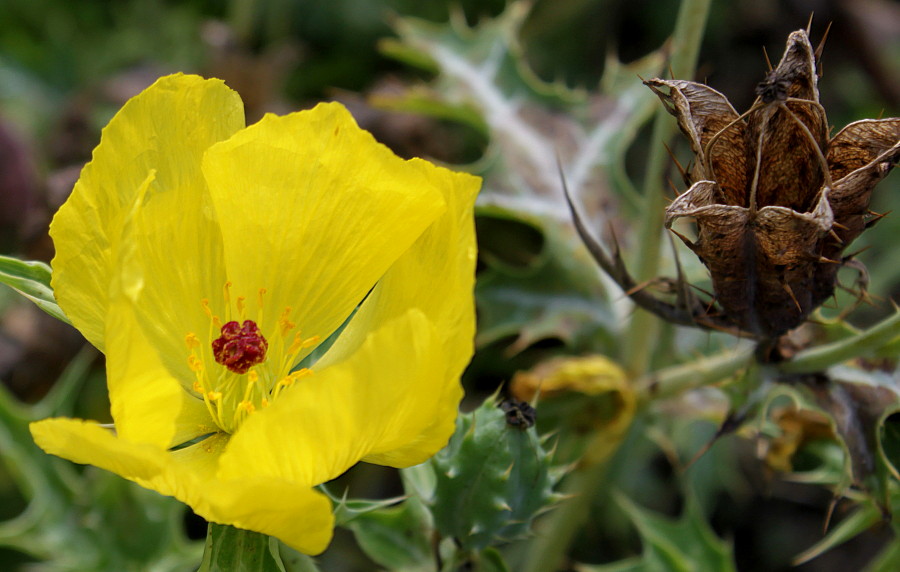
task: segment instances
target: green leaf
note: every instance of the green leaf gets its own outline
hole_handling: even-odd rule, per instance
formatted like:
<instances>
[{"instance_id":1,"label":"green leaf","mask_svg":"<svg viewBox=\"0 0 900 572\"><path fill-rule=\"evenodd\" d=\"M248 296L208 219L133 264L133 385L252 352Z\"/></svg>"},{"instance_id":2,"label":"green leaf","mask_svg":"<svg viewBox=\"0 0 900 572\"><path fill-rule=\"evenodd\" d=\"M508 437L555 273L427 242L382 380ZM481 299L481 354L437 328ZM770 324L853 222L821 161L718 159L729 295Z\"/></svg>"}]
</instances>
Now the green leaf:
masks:
<instances>
[{"instance_id":1,"label":"green leaf","mask_svg":"<svg viewBox=\"0 0 900 572\"><path fill-rule=\"evenodd\" d=\"M476 342L482 347L500 340L514 338L508 353L518 353L543 339L557 339L569 346L581 350L598 347L601 352L614 346L615 316L609 303L594 263L579 243L572 240L572 233L558 224L534 216L497 206L478 207L476 221L481 247L480 255L485 266L476 285L476 296L479 313L479 330Z\"/></svg>"},{"instance_id":2,"label":"green leaf","mask_svg":"<svg viewBox=\"0 0 900 572\"><path fill-rule=\"evenodd\" d=\"M687 498L684 513L677 521L653 513L638 506L623 495L618 495L617 502L629 516L637 528L642 540L644 564L647 570L659 570L693 572L723 572L734 571L735 567L730 546L715 535L705 520L698 504L690 494Z\"/></svg>"},{"instance_id":3,"label":"green leaf","mask_svg":"<svg viewBox=\"0 0 900 572\"><path fill-rule=\"evenodd\" d=\"M408 572L434 572L437 568L431 544L431 539L433 526L430 512L418 497L411 497L399 506L367 512L359 515L348 524L348 528L352 530L362 550L375 562L392 570Z\"/></svg>"},{"instance_id":4,"label":"green leaf","mask_svg":"<svg viewBox=\"0 0 900 572\"><path fill-rule=\"evenodd\" d=\"M815 558L835 547L857 536L870 528L882 518L881 512L872 502L862 506L845 518L822 539L811 547L795 557L793 564L799 565Z\"/></svg>"},{"instance_id":5,"label":"green leaf","mask_svg":"<svg viewBox=\"0 0 900 572\"><path fill-rule=\"evenodd\" d=\"M279 554L278 540L260 533L236 528L228 525L209 523L205 552L199 572L287 572Z\"/></svg>"},{"instance_id":6,"label":"green leaf","mask_svg":"<svg viewBox=\"0 0 900 572\"><path fill-rule=\"evenodd\" d=\"M579 572L653 572L648 566L643 557L632 557L608 564L598 565L582 565L578 566Z\"/></svg>"},{"instance_id":7,"label":"green leaf","mask_svg":"<svg viewBox=\"0 0 900 572\"><path fill-rule=\"evenodd\" d=\"M50 315L66 323L71 323L57 304L50 285L51 273L50 267L43 262L35 261L24 261L5 256L0 256L0 282L9 286L33 302L41 309Z\"/></svg>"},{"instance_id":8,"label":"green leaf","mask_svg":"<svg viewBox=\"0 0 900 572\"><path fill-rule=\"evenodd\" d=\"M889 542L882 552L866 567L865 572L894 572L900 569L900 542L896 538Z\"/></svg>"},{"instance_id":9,"label":"green leaf","mask_svg":"<svg viewBox=\"0 0 900 572\"><path fill-rule=\"evenodd\" d=\"M69 415L78 390L87 381L103 383L91 366L98 352L86 345L70 364L46 398L32 406L21 404L0 385L0 458L26 505L18 515L0 523L0 546L12 549L44 562L45 568L56 570L142 570L175 571L195 568L201 556L202 544L186 539L183 521L185 506L173 498L162 496L97 468L77 469L73 463L45 453L34 444L29 431L29 423L48 416ZM85 526L85 523L106 523L107 526Z\"/></svg>"},{"instance_id":10,"label":"green leaf","mask_svg":"<svg viewBox=\"0 0 900 572\"><path fill-rule=\"evenodd\" d=\"M515 337L507 355L520 352L539 340L559 340L575 351L609 352L618 345L615 336L629 309L612 312L609 293L574 229L562 192L561 171L593 224L606 231L611 213L623 208L638 216L642 202L624 169L626 151L657 106L656 97L640 83L639 76L657 75L663 70L664 56L658 51L625 66L610 56L601 84L592 90L573 90L558 82L545 82L532 71L519 40L531 9L530 2L512 3L496 18L482 18L472 27L456 12L448 24L399 17L393 24L399 38L381 45L384 51L407 63L437 73L427 85L416 85L395 96L378 96L372 104L463 123L483 133L489 139L486 153L469 168L485 178L477 218L481 262L488 266L480 274L477 287L480 347ZM616 227L623 241L628 241L627 227Z\"/></svg>"},{"instance_id":11,"label":"green leaf","mask_svg":"<svg viewBox=\"0 0 900 572\"><path fill-rule=\"evenodd\" d=\"M476 558L475 569L476 572L508 572L509 568L504 560L502 554L495 548L489 547L479 552Z\"/></svg>"}]
</instances>

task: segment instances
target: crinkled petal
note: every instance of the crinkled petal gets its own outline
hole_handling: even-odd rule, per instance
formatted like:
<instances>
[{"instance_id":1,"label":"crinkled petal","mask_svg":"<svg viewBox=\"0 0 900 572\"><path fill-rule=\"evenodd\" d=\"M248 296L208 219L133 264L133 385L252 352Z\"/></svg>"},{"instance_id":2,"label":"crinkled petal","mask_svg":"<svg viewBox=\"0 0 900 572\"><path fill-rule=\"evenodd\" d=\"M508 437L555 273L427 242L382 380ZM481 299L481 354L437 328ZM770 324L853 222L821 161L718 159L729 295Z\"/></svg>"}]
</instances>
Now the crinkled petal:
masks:
<instances>
[{"instance_id":1,"label":"crinkled petal","mask_svg":"<svg viewBox=\"0 0 900 572\"><path fill-rule=\"evenodd\" d=\"M435 415L428 427L419 428L424 438L411 442L400 450L365 457L365 461L400 466L407 453L414 458L426 457L436 452L423 449L423 444L444 443L452 433L457 412L456 407L462 395L458 379L471 358L475 328L475 316L473 290L476 253L473 207L480 185L478 178L436 167L427 162L415 160L411 162L424 174L432 179L444 194L448 209L391 268L366 300L332 348L316 366L324 369L353 355L354 349L365 339L365 335L413 308L423 312L441 333L442 351L447 361L447 368L442 377L428 380L436 396L445 404L439 415Z\"/></svg>"},{"instance_id":2,"label":"crinkled petal","mask_svg":"<svg viewBox=\"0 0 900 572\"><path fill-rule=\"evenodd\" d=\"M95 423L71 419L49 419L31 424L31 432L37 444L47 452L79 463L95 465L165 495L173 496L192 507L196 513L211 521L256 531L276 537L300 551L315 554L323 551L332 537L333 521L330 501L323 495L307 487L279 479L259 478L244 480L224 481L215 477L216 462L227 440L225 434L219 434L185 449L172 453L150 445L127 442Z\"/></svg>"},{"instance_id":3,"label":"crinkled petal","mask_svg":"<svg viewBox=\"0 0 900 572\"><path fill-rule=\"evenodd\" d=\"M446 410L456 411L460 390L447 390L441 382L447 366L439 334L422 312L413 310L369 335L351 358L318 373L289 388L267 408L257 411L240 426L221 459L221 473L224 478L239 479L261 476L281 478L311 486L333 479L366 456L386 454L414 443L421 443L418 453L397 458L398 464L417 464L445 444L448 436L436 440L421 431L431 425L435 416L446 416Z\"/></svg>"},{"instance_id":4,"label":"crinkled petal","mask_svg":"<svg viewBox=\"0 0 900 572\"><path fill-rule=\"evenodd\" d=\"M156 253L157 269L168 267L165 277L176 275L195 279L207 271L208 253L217 247L210 237L212 221L201 192L204 184L200 171L200 157L209 146L228 137L243 127L243 113L240 98L220 81L180 75L163 77L123 107L104 130L91 162L85 167L69 200L60 208L50 228L57 252L53 262L53 288L60 305L74 324L92 344L103 350L109 287L115 267L112 250L120 235L125 214L131 209L140 190L153 171L152 189L148 193L147 207L165 215L156 222L176 235L155 245L164 248ZM170 281L164 286L175 288L167 293L174 299L183 300L184 288Z\"/></svg>"},{"instance_id":5,"label":"crinkled petal","mask_svg":"<svg viewBox=\"0 0 900 572\"><path fill-rule=\"evenodd\" d=\"M317 484L335 477L361 459L397 466L416 465L444 446L452 431L462 390L458 380L473 351L474 325L473 285L476 254L472 207L480 184L479 179L438 168L421 160L409 163L442 190L447 209L395 263L365 301L329 352L315 366L317 373L284 393L273 405L244 421L222 460L224 474L240 474L249 471L278 475L287 470L286 478Z\"/></svg>"},{"instance_id":6,"label":"crinkled petal","mask_svg":"<svg viewBox=\"0 0 900 572\"><path fill-rule=\"evenodd\" d=\"M322 104L311 110L280 117L270 116L210 150L203 165L222 229L228 274L235 296L245 296L252 316L260 287L266 289L262 310L263 332L271 331L285 308L291 308L290 319L307 335L317 335L324 339L344 321L386 270L444 209L441 195L431 181L358 127L346 109L338 104Z\"/></svg>"},{"instance_id":7,"label":"crinkled petal","mask_svg":"<svg viewBox=\"0 0 900 572\"><path fill-rule=\"evenodd\" d=\"M184 443L200 436L218 431L203 401L189 394L178 379L174 378L144 334L134 315L132 308L126 301L121 300L111 305L107 321L107 377L112 413L118 435L127 441L151 444L163 449Z\"/></svg>"}]
</instances>

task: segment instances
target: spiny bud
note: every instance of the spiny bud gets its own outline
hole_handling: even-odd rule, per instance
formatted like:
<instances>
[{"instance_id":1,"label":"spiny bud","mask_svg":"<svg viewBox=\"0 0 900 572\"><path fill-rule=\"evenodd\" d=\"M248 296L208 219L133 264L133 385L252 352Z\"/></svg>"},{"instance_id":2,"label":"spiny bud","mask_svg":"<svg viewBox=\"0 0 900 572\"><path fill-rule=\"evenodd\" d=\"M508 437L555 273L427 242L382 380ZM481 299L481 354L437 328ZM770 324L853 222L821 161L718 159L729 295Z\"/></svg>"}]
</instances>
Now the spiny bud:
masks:
<instances>
[{"instance_id":1,"label":"spiny bud","mask_svg":"<svg viewBox=\"0 0 900 572\"><path fill-rule=\"evenodd\" d=\"M498 404L490 397L481 407L458 418L456 431L446 448L432 459L437 480L433 510L436 526L443 536L456 538L464 549L479 550L491 545L523 536L529 532L531 520L553 502L557 495L552 491L560 473L551 469L551 456L544 449L534 427L534 409L524 401L508 400Z\"/></svg>"}]
</instances>

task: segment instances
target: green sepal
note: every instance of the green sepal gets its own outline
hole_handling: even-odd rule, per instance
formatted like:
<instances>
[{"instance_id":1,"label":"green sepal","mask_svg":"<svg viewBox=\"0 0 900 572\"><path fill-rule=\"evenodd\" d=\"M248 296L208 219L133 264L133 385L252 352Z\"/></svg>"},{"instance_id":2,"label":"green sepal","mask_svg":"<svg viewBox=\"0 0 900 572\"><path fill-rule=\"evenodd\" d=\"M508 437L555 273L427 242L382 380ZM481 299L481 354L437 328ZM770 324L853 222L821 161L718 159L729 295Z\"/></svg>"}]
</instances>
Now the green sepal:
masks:
<instances>
[{"instance_id":1,"label":"green sepal","mask_svg":"<svg viewBox=\"0 0 900 572\"><path fill-rule=\"evenodd\" d=\"M0 256L0 282L9 286L33 302L42 310L54 317L68 324L72 324L57 304L52 290L50 286L51 270L47 264L37 261L23 261L12 257Z\"/></svg>"},{"instance_id":2,"label":"green sepal","mask_svg":"<svg viewBox=\"0 0 900 572\"><path fill-rule=\"evenodd\" d=\"M404 500L404 497L397 497L386 499L373 500L353 499L347 498L346 492L342 497L335 496L325 485L321 485L316 488L327 495L334 505L335 526L346 526L356 519L372 512L390 508Z\"/></svg>"},{"instance_id":3,"label":"green sepal","mask_svg":"<svg viewBox=\"0 0 900 572\"><path fill-rule=\"evenodd\" d=\"M280 553L278 540L263 534L216 523L209 523L208 531L203 559L199 572L288 572L283 563Z\"/></svg>"}]
</instances>

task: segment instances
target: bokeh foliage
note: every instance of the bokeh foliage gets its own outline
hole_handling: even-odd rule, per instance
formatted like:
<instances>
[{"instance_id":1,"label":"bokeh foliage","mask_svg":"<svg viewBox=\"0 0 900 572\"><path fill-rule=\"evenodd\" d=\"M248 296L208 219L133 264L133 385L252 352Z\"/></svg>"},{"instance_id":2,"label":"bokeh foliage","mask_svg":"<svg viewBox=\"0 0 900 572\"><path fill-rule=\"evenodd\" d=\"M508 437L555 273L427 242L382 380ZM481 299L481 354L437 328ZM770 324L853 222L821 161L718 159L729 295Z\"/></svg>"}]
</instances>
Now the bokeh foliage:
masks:
<instances>
[{"instance_id":1,"label":"bokeh foliage","mask_svg":"<svg viewBox=\"0 0 900 572\"><path fill-rule=\"evenodd\" d=\"M659 0L617 1L456 2L283 0L212 2L15 0L4 5L0 28L0 128L2 132L0 215L2 254L49 261L46 224L96 143L99 129L126 98L170 70L221 76L242 94L251 120L270 110L282 112L334 97L350 105L363 125L402 154L432 157L486 177L479 205L478 350L465 380L471 409L499 385L552 359L599 355L627 367L622 386L539 397L537 430L555 442L556 460L570 471L565 491L579 490L578 509L565 523L552 512L536 521L536 535L473 555L479 569L551 569L537 540L577 520L566 561L585 570L782 570L800 554L801 570L896 569L900 553L889 511L899 504L897 405L897 318L888 301L900 294L900 263L894 247L900 219L890 215L854 243L869 271L873 303L843 317L853 297L841 294L800 337L801 363L826 363L831 380L792 377L796 372L753 367L747 342L652 321L652 345L640 372L629 365L635 309L595 265L575 232L562 193L561 172L603 243L619 242L625 261L639 260L646 238L639 233L652 189L673 197L664 180L645 181L648 154L657 141L649 123L660 105L639 77L667 76L678 3ZM105 418L101 365L64 326L22 304L4 288L0 300L4 335L0 355L5 390L0 489L4 507L0 569L14 569L27 559L57 570L184 569L199 560L198 536L180 506L90 468L82 469L42 455L29 441L27 421L60 412ZM418 472L394 473L360 467L328 487L355 497L409 497L404 503L340 504L346 530L318 561L327 570L434 569L429 477ZM812 28L813 43L835 22L824 52L823 100L833 124L900 112L896 78L900 63L900 19L887 2L873 2L883 13L848 10L846 1L819 2ZM729 96L739 110L766 70L761 48L779 54L788 31L806 26L808 15L797 3L769 1L755 6L715 1L709 11L695 77ZM682 275L708 290L706 270L688 252L665 239L656 265L663 276ZM873 210L898 210L900 180L895 172L874 191ZM607 434L609 425L583 420L617 418L631 399L625 430ZM593 437L604 439L610 451L578 463ZM13 274L34 277L33 292L40 296L41 266ZM683 191L676 169L667 161L664 178ZM686 162L687 145L673 138L672 153ZM437 549L456 558L452 542ZM831 532L823 538L821 528L830 516Z\"/></svg>"}]
</instances>

